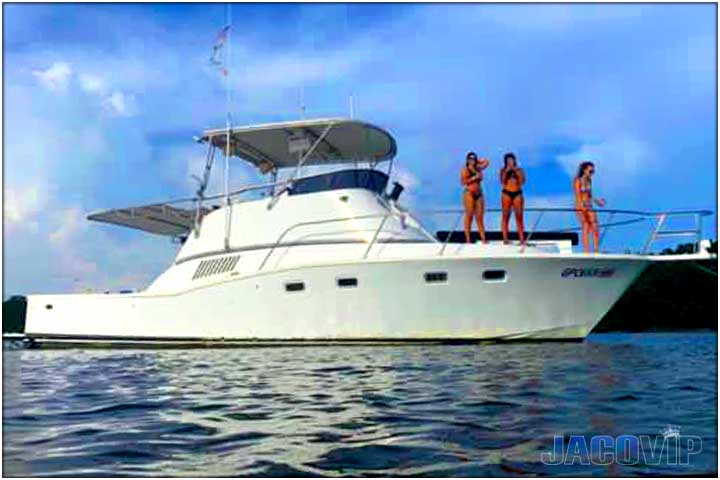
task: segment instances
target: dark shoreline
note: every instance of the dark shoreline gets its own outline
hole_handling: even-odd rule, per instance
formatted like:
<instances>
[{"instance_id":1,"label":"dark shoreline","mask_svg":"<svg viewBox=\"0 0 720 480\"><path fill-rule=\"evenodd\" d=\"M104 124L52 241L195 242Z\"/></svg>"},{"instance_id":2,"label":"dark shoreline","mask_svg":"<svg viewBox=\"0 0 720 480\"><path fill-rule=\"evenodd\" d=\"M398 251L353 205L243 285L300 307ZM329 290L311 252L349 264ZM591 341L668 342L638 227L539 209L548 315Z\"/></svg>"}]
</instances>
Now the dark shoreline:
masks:
<instances>
[{"instance_id":1,"label":"dark shoreline","mask_svg":"<svg viewBox=\"0 0 720 480\"><path fill-rule=\"evenodd\" d=\"M597 333L612 332L682 332L696 330L718 331L718 281L717 276L703 270L697 266L717 272L717 260L703 260L698 262L683 261L651 264L604 317L593 332Z\"/></svg>"}]
</instances>

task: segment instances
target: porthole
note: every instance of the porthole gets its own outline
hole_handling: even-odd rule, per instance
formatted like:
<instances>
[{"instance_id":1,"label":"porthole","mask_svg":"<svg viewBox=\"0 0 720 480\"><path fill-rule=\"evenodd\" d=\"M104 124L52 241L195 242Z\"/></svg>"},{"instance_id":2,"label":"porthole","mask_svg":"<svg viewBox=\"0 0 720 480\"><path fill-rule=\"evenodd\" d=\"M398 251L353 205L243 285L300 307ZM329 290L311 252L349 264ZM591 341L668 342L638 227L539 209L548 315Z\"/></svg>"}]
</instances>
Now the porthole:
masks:
<instances>
[{"instance_id":1,"label":"porthole","mask_svg":"<svg viewBox=\"0 0 720 480\"><path fill-rule=\"evenodd\" d=\"M358 283L358 282L357 278L354 278L348 277L346 278L338 278L337 281L337 286L340 288L352 288L357 287Z\"/></svg>"},{"instance_id":2,"label":"porthole","mask_svg":"<svg viewBox=\"0 0 720 480\"><path fill-rule=\"evenodd\" d=\"M288 292L299 292L304 290L305 288L304 282L289 282L285 283L285 290Z\"/></svg>"},{"instance_id":3,"label":"porthole","mask_svg":"<svg viewBox=\"0 0 720 480\"><path fill-rule=\"evenodd\" d=\"M506 280L506 270L485 270L482 275L484 281L493 282L502 282Z\"/></svg>"},{"instance_id":4,"label":"porthole","mask_svg":"<svg viewBox=\"0 0 720 480\"><path fill-rule=\"evenodd\" d=\"M428 283L446 283L448 278L447 272L427 272L424 274L425 282Z\"/></svg>"}]
</instances>

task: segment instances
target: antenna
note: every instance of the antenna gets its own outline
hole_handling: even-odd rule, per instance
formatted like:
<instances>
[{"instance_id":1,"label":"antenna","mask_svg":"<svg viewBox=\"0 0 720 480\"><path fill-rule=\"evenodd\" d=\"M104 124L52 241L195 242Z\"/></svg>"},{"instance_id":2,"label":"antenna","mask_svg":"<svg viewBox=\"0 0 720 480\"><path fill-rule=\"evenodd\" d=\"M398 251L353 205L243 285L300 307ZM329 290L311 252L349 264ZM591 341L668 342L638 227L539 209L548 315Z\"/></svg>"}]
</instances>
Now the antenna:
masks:
<instances>
[{"instance_id":1,"label":"antenna","mask_svg":"<svg viewBox=\"0 0 720 480\"><path fill-rule=\"evenodd\" d=\"M300 118L303 119L305 118L305 113L306 109L304 97L304 86L302 83L299 90L299 102Z\"/></svg>"},{"instance_id":2,"label":"antenna","mask_svg":"<svg viewBox=\"0 0 720 480\"><path fill-rule=\"evenodd\" d=\"M231 124L232 120L231 113L230 65L231 54L232 26L232 3L227 3L226 8L227 48L225 55L225 69L226 109L226 138L224 191L226 210L224 244L225 250L229 250L229 243L231 219L231 209L229 191L229 161L231 153Z\"/></svg>"},{"instance_id":3,"label":"antenna","mask_svg":"<svg viewBox=\"0 0 720 480\"><path fill-rule=\"evenodd\" d=\"M349 97L349 103L350 119L354 119L354 97L352 92Z\"/></svg>"},{"instance_id":4,"label":"antenna","mask_svg":"<svg viewBox=\"0 0 720 480\"><path fill-rule=\"evenodd\" d=\"M226 204L229 204L229 162L231 145L230 142L230 132L232 119L231 116L231 100L230 77L230 69L231 49L232 31L231 33L232 17L231 5L229 2L226 7L227 44L227 49L225 53L225 70L226 110L226 148L225 157L224 190Z\"/></svg>"}]
</instances>

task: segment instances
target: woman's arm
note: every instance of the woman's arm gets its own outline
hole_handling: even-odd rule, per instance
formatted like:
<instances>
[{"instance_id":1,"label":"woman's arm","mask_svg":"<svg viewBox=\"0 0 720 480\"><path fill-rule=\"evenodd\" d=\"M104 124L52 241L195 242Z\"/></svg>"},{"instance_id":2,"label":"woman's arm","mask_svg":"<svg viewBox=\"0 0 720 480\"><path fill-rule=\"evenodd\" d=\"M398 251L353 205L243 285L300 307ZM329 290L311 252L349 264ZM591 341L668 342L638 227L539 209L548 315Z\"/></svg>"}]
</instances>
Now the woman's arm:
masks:
<instances>
[{"instance_id":1,"label":"woman's arm","mask_svg":"<svg viewBox=\"0 0 720 480\"><path fill-rule=\"evenodd\" d=\"M581 185L580 184L580 179L576 178L573 182L573 188L575 196L575 200L576 208L580 211L584 211L585 209L582 197Z\"/></svg>"},{"instance_id":2,"label":"woman's arm","mask_svg":"<svg viewBox=\"0 0 720 480\"><path fill-rule=\"evenodd\" d=\"M524 185L526 178L524 171L522 168L517 168L516 171L517 171L519 184L520 186Z\"/></svg>"},{"instance_id":3,"label":"woman's arm","mask_svg":"<svg viewBox=\"0 0 720 480\"><path fill-rule=\"evenodd\" d=\"M467 173L467 169L463 169L461 172L461 183L463 186L467 186L471 183L472 183L478 179L478 177L477 173L470 175Z\"/></svg>"},{"instance_id":4,"label":"woman's arm","mask_svg":"<svg viewBox=\"0 0 720 480\"><path fill-rule=\"evenodd\" d=\"M485 158L482 158L478 160L478 165L481 170L482 170L486 169L489 165L490 164L489 160Z\"/></svg>"}]
</instances>

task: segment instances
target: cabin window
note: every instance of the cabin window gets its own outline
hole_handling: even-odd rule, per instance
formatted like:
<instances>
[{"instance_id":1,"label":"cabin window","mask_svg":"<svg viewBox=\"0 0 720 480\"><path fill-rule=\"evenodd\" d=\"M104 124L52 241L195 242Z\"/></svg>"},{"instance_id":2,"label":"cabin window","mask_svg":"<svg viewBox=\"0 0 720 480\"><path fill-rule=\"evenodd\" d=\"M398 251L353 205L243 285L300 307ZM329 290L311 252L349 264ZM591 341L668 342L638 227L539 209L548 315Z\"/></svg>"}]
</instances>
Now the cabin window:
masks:
<instances>
[{"instance_id":1,"label":"cabin window","mask_svg":"<svg viewBox=\"0 0 720 480\"><path fill-rule=\"evenodd\" d=\"M482 275L484 281L493 282L502 282L506 280L506 270L485 270Z\"/></svg>"},{"instance_id":2,"label":"cabin window","mask_svg":"<svg viewBox=\"0 0 720 480\"><path fill-rule=\"evenodd\" d=\"M446 283L448 278L447 272L427 272L424 274L425 282L428 283Z\"/></svg>"},{"instance_id":3,"label":"cabin window","mask_svg":"<svg viewBox=\"0 0 720 480\"><path fill-rule=\"evenodd\" d=\"M304 291L305 287L305 286L304 282L288 282L286 283L285 284L285 290L288 292L297 292Z\"/></svg>"},{"instance_id":4,"label":"cabin window","mask_svg":"<svg viewBox=\"0 0 720 480\"><path fill-rule=\"evenodd\" d=\"M337 281L337 286L341 288L352 288L357 287L358 283L358 282L357 278L351 277L347 277L345 278L338 278Z\"/></svg>"}]
</instances>

